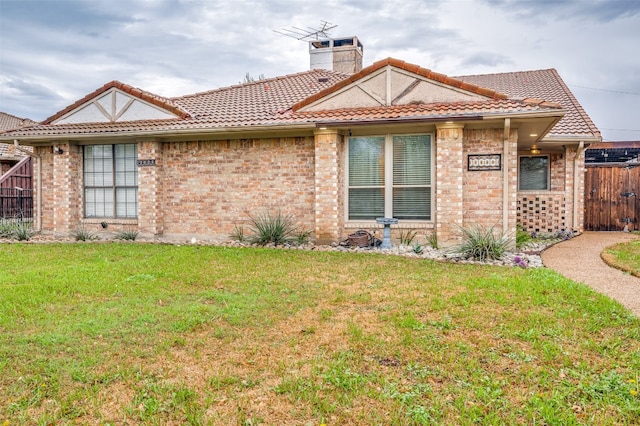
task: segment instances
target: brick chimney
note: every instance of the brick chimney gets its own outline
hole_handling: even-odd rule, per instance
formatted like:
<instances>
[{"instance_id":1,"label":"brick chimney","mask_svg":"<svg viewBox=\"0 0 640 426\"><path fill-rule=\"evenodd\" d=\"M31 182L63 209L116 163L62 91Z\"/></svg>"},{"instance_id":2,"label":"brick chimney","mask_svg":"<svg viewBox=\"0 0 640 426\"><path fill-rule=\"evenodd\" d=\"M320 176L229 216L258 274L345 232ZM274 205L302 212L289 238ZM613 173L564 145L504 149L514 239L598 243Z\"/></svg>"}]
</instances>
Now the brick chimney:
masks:
<instances>
[{"instance_id":1,"label":"brick chimney","mask_svg":"<svg viewBox=\"0 0 640 426\"><path fill-rule=\"evenodd\" d=\"M310 69L325 69L348 74L358 73L362 68L363 56L363 46L356 36L351 37L337 38L309 41L310 65Z\"/></svg>"}]
</instances>

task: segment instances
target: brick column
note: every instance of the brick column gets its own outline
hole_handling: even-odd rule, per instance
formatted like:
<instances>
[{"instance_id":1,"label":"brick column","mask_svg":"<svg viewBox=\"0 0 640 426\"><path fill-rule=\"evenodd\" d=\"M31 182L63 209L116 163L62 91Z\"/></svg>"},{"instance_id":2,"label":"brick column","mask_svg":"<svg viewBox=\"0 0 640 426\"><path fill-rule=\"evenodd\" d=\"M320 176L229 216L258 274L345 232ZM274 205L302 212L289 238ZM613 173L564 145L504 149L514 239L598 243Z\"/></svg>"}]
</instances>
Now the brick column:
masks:
<instances>
[{"instance_id":1,"label":"brick column","mask_svg":"<svg viewBox=\"0 0 640 426\"><path fill-rule=\"evenodd\" d=\"M341 212L339 208L340 204L339 171L341 137L336 130L318 130L315 134L315 234L317 243L328 243L337 241L340 236Z\"/></svg>"},{"instance_id":2,"label":"brick column","mask_svg":"<svg viewBox=\"0 0 640 426\"><path fill-rule=\"evenodd\" d=\"M138 230L141 236L146 237L155 237L163 234L164 230L164 219L162 203L163 177L163 160L162 143L155 141L143 141L138 143L138 160L148 160L142 165L138 166Z\"/></svg>"},{"instance_id":3,"label":"brick column","mask_svg":"<svg viewBox=\"0 0 640 426\"><path fill-rule=\"evenodd\" d=\"M54 146L62 150L61 153L53 152L52 161L53 165L52 169L53 213L53 233L59 235L67 235L77 229L79 223L79 219L83 216L83 207L81 194L82 182L81 149L82 148L73 143L67 141L56 143Z\"/></svg>"},{"instance_id":4,"label":"brick column","mask_svg":"<svg viewBox=\"0 0 640 426\"><path fill-rule=\"evenodd\" d=\"M443 123L436 126L436 198L435 203L436 215L436 233L439 244L446 247L456 244L460 239L459 227L463 226L463 124L453 123Z\"/></svg>"}]
</instances>

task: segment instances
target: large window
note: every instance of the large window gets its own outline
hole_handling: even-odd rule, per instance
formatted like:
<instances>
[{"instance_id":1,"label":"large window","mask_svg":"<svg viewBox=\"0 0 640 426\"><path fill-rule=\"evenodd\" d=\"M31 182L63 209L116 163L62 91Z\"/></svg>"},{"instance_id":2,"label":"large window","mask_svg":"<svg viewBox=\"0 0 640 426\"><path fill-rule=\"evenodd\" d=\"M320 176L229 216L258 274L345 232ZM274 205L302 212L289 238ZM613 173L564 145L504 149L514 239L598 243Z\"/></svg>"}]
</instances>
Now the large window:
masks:
<instances>
[{"instance_id":1,"label":"large window","mask_svg":"<svg viewBox=\"0 0 640 426\"><path fill-rule=\"evenodd\" d=\"M133 218L137 217L137 144L119 144L117 145L90 145L84 147L84 183L85 217L100 217Z\"/></svg>"},{"instance_id":2,"label":"large window","mask_svg":"<svg viewBox=\"0 0 640 426\"><path fill-rule=\"evenodd\" d=\"M432 163L430 135L389 135L370 137L349 137L348 156L348 220L372 220L378 217L393 217L406 220L431 220L431 204L432 196L431 175Z\"/></svg>"},{"instance_id":3,"label":"large window","mask_svg":"<svg viewBox=\"0 0 640 426\"><path fill-rule=\"evenodd\" d=\"M549 160L547 156L522 156L519 160L519 190L549 190Z\"/></svg>"}]
</instances>

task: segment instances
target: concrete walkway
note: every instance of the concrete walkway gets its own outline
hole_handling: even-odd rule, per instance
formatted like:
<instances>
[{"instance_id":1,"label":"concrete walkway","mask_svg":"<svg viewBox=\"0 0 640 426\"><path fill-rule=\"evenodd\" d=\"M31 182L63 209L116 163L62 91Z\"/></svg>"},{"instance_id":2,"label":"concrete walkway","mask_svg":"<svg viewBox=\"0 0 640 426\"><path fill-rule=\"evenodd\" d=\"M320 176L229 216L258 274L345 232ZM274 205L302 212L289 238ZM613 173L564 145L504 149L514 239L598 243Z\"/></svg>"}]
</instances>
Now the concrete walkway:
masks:
<instances>
[{"instance_id":1,"label":"concrete walkway","mask_svg":"<svg viewBox=\"0 0 640 426\"><path fill-rule=\"evenodd\" d=\"M567 241L556 244L543 252L541 257L545 266L556 271L562 275L573 280L587 285L595 290L616 300L633 312L636 316L640 316L640 279L609 266L601 259L600 254L605 248L618 243L631 241L639 238L636 235L622 232L585 232L580 235Z\"/></svg>"}]
</instances>

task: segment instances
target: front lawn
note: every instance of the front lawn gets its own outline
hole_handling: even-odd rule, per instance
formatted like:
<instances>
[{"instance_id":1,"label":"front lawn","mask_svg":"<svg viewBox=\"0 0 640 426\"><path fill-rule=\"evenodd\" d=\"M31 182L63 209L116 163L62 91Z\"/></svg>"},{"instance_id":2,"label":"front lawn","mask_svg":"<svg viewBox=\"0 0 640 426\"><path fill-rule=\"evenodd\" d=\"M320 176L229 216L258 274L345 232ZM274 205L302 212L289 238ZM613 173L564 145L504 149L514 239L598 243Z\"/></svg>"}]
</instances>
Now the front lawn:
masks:
<instances>
[{"instance_id":1,"label":"front lawn","mask_svg":"<svg viewBox=\"0 0 640 426\"><path fill-rule=\"evenodd\" d=\"M602 257L605 262L612 266L627 272L635 276L640 277L640 240L617 244L611 247L606 248L602 253Z\"/></svg>"},{"instance_id":2,"label":"front lawn","mask_svg":"<svg viewBox=\"0 0 640 426\"><path fill-rule=\"evenodd\" d=\"M0 424L285 424L289 425L398 424L632 424L640 422L640 322L620 305L548 270L448 264L423 260L368 254L262 249L110 243L0 244Z\"/></svg>"}]
</instances>

